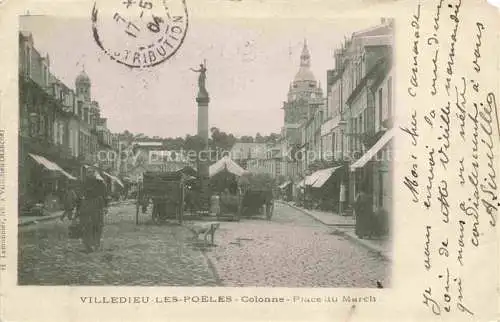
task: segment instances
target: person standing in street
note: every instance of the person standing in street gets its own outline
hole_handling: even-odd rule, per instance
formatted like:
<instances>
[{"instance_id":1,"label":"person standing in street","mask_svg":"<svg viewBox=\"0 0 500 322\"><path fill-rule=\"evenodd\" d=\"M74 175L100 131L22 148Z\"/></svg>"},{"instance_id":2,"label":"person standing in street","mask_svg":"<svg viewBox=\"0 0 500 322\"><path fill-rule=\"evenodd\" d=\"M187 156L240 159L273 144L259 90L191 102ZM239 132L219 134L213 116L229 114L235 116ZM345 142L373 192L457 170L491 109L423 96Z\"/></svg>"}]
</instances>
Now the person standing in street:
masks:
<instances>
[{"instance_id":1,"label":"person standing in street","mask_svg":"<svg viewBox=\"0 0 500 322\"><path fill-rule=\"evenodd\" d=\"M71 221L73 216L73 211L76 205L77 196L75 190L70 185L67 190L64 196L63 204L64 208L64 211L60 219L63 220L67 217Z\"/></svg>"},{"instance_id":2,"label":"person standing in street","mask_svg":"<svg viewBox=\"0 0 500 322\"><path fill-rule=\"evenodd\" d=\"M83 186L82 197L79 213L82 230L82 241L86 252L96 251L100 248L104 221L104 214L107 207L106 187L104 182L98 173L94 170L89 170Z\"/></svg>"},{"instance_id":3,"label":"person standing in street","mask_svg":"<svg viewBox=\"0 0 500 322\"><path fill-rule=\"evenodd\" d=\"M344 214L344 205L346 201L346 186L344 182L342 181L340 185L339 206L339 214L342 215Z\"/></svg>"},{"instance_id":4,"label":"person standing in street","mask_svg":"<svg viewBox=\"0 0 500 322\"><path fill-rule=\"evenodd\" d=\"M371 199L370 195L366 192L366 185L361 185L360 190L356 198L354 206L356 222L355 223L355 231L356 235L360 238L371 237L372 227L370 227L372 223L372 216Z\"/></svg>"}]
</instances>

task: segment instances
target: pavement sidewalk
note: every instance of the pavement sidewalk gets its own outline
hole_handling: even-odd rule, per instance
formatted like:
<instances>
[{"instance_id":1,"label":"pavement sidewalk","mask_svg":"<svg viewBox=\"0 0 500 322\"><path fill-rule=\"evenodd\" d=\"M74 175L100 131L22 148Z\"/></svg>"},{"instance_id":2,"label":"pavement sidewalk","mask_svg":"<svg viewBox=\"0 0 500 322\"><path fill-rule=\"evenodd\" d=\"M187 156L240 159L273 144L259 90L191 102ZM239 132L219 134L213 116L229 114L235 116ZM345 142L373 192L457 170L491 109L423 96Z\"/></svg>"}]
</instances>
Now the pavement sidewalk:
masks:
<instances>
[{"instance_id":1,"label":"pavement sidewalk","mask_svg":"<svg viewBox=\"0 0 500 322\"><path fill-rule=\"evenodd\" d=\"M335 229L335 233L340 234L358 244L378 254L388 261L393 261L392 246L392 241L390 238L370 239L362 239L358 237L355 233L355 227L350 228L344 227L339 227Z\"/></svg>"},{"instance_id":2,"label":"pavement sidewalk","mask_svg":"<svg viewBox=\"0 0 500 322\"><path fill-rule=\"evenodd\" d=\"M289 202L280 201L280 202L303 212L309 216L325 225L329 226L342 227L353 227L355 224L355 219L351 216L342 216L336 213L323 211L306 209L301 207L296 206Z\"/></svg>"},{"instance_id":3,"label":"pavement sidewalk","mask_svg":"<svg viewBox=\"0 0 500 322\"><path fill-rule=\"evenodd\" d=\"M42 216L19 216L18 219L18 226L24 226L32 224L35 224L39 222L51 220L61 217L64 211L63 210L59 210L59 211L52 212L46 215ZM121 204L122 202L118 201L119 202L115 201L109 203L109 207L113 207Z\"/></svg>"},{"instance_id":4,"label":"pavement sidewalk","mask_svg":"<svg viewBox=\"0 0 500 322\"><path fill-rule=\"evenodd\" d=\"M326 212L322 211L305 209L294 205L288 202L280 201L282 203L301 211L312 218L323 224L334 228L335 233L340 234L358 244L378 254L388 261L392 261L392 242L390 238L370 239L360 239L355 233L355 219L351 216L342 216L332 212Z\"/></svg>"},{"instance_id":5,"label":"pavement sidewalk","mask_svg":"<svg viewBox=\"0 0 500 322\"><path fill-rule=\"evenodd\" d=\"M59 218L63 213L63 211L56 211L47 215L41 216L20 216L18 219L18 226L24 226L32 224L35 224L39 222L51 220Z\"/></svg>"}]
</instances>

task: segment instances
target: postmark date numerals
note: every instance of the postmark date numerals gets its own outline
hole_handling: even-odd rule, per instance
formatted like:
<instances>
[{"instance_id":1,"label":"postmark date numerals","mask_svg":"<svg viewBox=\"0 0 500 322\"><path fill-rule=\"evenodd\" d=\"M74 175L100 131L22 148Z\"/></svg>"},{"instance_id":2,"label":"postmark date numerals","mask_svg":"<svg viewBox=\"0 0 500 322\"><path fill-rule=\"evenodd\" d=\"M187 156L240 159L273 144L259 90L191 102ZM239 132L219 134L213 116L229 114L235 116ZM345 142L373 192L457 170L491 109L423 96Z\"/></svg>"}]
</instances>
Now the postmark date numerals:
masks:
<instances>
[{"instance_id":1,"label":"postmark date numerals","mask_svg":"<svg viewBox=\"0 0 500 322\"><path fill-rule=\"evenodd\" d=\"M152 2L148 1L140 0L139 2L132 0L126 0L122 2L126 7L127 9L131 7L133 5L137 3L140 8L150 10L154 7L153 6Z\"/></svg>"},{"instance_id":2,"label":"postmark date numerals","mask_svg":"<svg viewBox=\"0 0 500 322\"><path fill-rule=\"evenodd\" d=\"M125 33L126 33L130 36L135 38L137 37L133 30L135 29L136 33L140 31L140 28L135 25L135 24L127 20L122 17L117 13L114 14L113 18L116 22L120 22L126 24L126 28Z\"/></svg>"},{"instance_id":3,"label":"postmark date numerals","mask_svg":"<svg viewBox=\"0 0 500 322\"><path fill-rule=\"evenodd\" d=\"M154 16L153 14L153 22L149 22L147 25L147 27L151 32L158 33L160 30L160 24L165 22L164 21L161 17Z\"/></svg>"}]
</instances>

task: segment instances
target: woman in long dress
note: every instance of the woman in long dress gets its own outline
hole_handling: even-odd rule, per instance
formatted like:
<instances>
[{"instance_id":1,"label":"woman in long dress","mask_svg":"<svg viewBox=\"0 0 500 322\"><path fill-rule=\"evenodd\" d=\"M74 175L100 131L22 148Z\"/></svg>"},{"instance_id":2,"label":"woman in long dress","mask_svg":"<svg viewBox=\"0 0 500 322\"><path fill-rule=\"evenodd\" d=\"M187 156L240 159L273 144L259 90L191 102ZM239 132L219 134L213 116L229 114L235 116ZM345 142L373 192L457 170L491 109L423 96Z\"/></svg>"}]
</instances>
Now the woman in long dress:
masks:
<instances>
[{"instance_id":1,"label":"woman in long dress","mask_svg":"<svg viewBox=\"0 0 500 322\"><path fill-rule=\"evenodd\" d=\"M361 185L359 194L358 194L354 205L356 222L355 223L355 232L358 237L361 238L371 237L372 233L372 219L371 196L367 193L365 185Z\"/></svg>"},{"instance_id":2,"label":"woman in long dress","mask_svg":"<svg viewBox=\"0 0 500 322\"><path fill-rule=\"evenodd\" d=\"M85 248L85 251L90 252L98 250L100 247L104 221L104 213L107 206L106 189L104 181L98 179L98 174L91 170L85 181L83 189L83 194L80 206L80 222L82 226L82 241Z\"/></svg>"}]
</instances>

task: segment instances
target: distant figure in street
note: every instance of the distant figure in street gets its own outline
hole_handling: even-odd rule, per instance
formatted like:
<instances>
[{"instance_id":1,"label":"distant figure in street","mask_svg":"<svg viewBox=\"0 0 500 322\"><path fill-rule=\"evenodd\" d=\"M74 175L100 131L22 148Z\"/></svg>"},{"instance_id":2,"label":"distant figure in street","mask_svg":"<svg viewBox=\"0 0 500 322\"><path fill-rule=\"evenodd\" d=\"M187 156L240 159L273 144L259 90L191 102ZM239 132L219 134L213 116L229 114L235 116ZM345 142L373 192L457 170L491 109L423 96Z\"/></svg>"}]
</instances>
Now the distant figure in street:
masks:
<instances>
[{"instance_id":1,"label":"distant figure in street","mask_svg":"<svg viewBox=\"0 0 500 322\"><path fill-rule=\"evenodd\" d=\"M76 206L77 199L77 195L73 187L69 187L67 190L63 200L64 211L60 219L63 220L67 217L70 221L71 220L73 216L73 211Z\"/></svg>"},{"instance_id":2,"label":"distant figure in street","mask_svg":"<svg viewBox=\"0 0 500 322\"><path fill-rule=\"evenodd\" d=\"M142 213L146 213L149 202L149 200L144 192L143 187L139 187L138 191L137 192L137 201L142 210Z\"/></svg>"},{"instance_id":3,"label":"distant figure in street","mask_svg":"<svg viewBox=\"0 0 500 322\"><path fill-rule=\"evenodd\" d=\"M354 206L356 222L355 225L355 231L356 235L360 238L371 237L373 228L371 226L373 222L372 217L373 219L371 200L372 202L371 196L367 193L366 188L366 184L360 185L360 189L359 193L356 198Z\"/></svg>"},{"instance_id":4,"label":"distant figure in street","mask_svg":"<svg viewBox=\"0 0 500 322\"><path fill-rule=\"evenodd\" d=\"M346 201L346 186L344 182L342 182L340 186L339 205L339 214L341 214L341 216L344 212L344 205Z\"/></svg>"},{"instance_id":5,"label":"distant figure in street","mask_svg":"<svg viewBox=\"0 0 500 322\"><path fill-rule=\"evenodd\" d=\"M90 252L98 250L100 246L104 221L104 214L107 207L106 188L105 184L95 170L90 170L88 173L84 183L81 200L79 214L82 227L82 240L86 252Z\"/></svg>"},{"instance_id":6,"label":"distant figure in street","mask_svg":"<svg viewBox=\"0 0 500 322\"><path fill-rule=\"evenodd\" d=\"M194 205L193 197L192 188L191 186L186 186L185 195L185 207L188 212L193 213Z\"/></svg>"}]
</instances>

